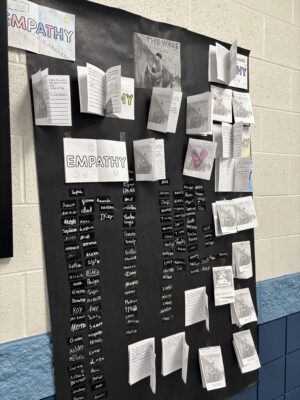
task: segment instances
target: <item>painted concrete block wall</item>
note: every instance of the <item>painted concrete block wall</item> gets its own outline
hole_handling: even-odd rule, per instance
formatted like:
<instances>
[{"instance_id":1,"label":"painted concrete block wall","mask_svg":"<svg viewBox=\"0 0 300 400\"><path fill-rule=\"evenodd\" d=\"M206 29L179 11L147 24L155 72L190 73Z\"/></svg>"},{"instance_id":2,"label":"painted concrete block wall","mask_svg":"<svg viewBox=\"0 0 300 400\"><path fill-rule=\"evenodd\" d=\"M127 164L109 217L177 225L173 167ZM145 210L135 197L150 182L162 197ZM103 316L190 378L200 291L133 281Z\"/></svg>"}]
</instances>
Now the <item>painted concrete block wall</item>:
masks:
<instances>
[{"instance_id":1,"label":"painted concrete block wall","mask_svg":"<svg viewBox=\"0 0 300 400\"><path fill-rule=\"evenodd\" d=\"M154 19L182 26L217 39L230 42L237 38L240 46L251 49L251 92L255 112L256 124L252 131L252 147L255 164L254 193L260 226L256 231L257 279L262 280L300 271L300 44L300 0L179 0L98 0L99 3L121 8ZM47 301L38 198L31 110L25 55L22 51L11 50L9 54L11 123L13 170L14 230L15 257L10 260L0 260L0 343L50 331Z\"/></svg>"}]
</instances>

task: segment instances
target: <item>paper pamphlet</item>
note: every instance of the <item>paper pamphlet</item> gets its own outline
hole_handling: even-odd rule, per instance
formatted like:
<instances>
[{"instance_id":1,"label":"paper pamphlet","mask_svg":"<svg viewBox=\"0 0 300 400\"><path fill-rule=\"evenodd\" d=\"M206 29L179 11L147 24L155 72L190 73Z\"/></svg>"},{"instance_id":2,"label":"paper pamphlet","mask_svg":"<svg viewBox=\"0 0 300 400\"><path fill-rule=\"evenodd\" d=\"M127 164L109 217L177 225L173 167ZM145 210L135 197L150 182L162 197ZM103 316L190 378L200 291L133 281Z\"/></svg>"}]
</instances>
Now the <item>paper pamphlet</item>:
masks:
<instances>
[{"instance_id":1,"label":"paper pamphlet","mask_svg":"<svg viewBox=\"0 0 300 400\"><path fill-rule=\"evenodd\" d=\"M39 126L72 126L71 100L70 89L70 76L64 75L49 75L48 69L38 72L32 76L32 84L34 108L35 120L35 124Z\"/></svg>"}]
</instances>

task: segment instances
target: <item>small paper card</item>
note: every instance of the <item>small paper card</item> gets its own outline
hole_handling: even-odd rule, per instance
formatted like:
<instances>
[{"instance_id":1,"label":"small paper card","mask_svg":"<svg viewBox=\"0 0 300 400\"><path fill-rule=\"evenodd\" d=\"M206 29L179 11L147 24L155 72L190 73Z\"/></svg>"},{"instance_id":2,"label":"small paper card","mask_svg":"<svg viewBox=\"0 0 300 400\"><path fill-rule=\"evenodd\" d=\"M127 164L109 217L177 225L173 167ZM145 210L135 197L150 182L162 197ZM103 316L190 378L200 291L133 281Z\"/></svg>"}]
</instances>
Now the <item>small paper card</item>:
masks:
<instances>
[{"instance_id":1,"label":"small paper card","mask_svg":"<svg viewBox=\"0 0 300 400\"><path fill-rule=\"evenodd\" d=\"M189 176L206 180L210 180L215 156L216 148L216 143L204 140L190 138L188 143L188 147L186 155L184 167L183 171L183 175Z\"/></svg>"}]
</instances>

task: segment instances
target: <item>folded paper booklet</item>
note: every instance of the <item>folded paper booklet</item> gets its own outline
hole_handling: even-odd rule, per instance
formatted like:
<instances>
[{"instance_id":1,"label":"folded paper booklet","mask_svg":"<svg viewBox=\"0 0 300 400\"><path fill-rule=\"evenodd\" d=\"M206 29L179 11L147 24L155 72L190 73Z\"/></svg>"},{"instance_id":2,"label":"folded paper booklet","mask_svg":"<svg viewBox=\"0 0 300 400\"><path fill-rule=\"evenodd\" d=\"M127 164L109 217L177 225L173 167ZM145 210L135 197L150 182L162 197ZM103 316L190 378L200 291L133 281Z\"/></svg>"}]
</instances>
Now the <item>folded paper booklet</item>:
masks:
<instances>
[{"instance_id":1,"label":"folded paper booklet","mask_svg":"<svg viewBox=\"0 0 300 400\"><path fill-rule=\"evenodd\" d=\"M238 122L233 125L227 123L217 124L213 124L213 141L217 143L216 158L233 158L250 157L250 127L244 126L242 122Z\"/></svg>"},{"instance_id":2,"label":"folded paper booklet","mask_svg":"<svg viewBox=\"0 0 300 400\"><path fill-rule=\"evenodd\" d=\"M206 180L210 180L215 156L216 147L216 143L209 141L197 139L190 138L188 143L188 147L186 155L184 167L183 171L183 175L189 176Z\"/></svg>"},{"instance_id":3,"label":"folded paper booklet","mask_svg":"<svg viewBox=\"0 0 300 400\"><path fill-rule=\"evenodd\" d=\"M209 82L214 82L228 85L232 87L248 90L248 57L244 55L237 53L237 45L236 40L232 45L229 50L217 42L216 46L210 45L209 48L209 67L208 72L209 78ZM236 65L233 65L235 61Z\"/></svg>"},{"instance_id":4,"label":"folded paper booklet","mask_svg":"<svg viewBox=\"0 0 300 400\"><path fill-rule=\"evenodd\" d=\"M213 99L213 121L232 123L232 90L219 87L215 86L211 86L211 91Z\"/></svg>"},{"instance_id":5,"label":"folded paper booklet","mask_svg":"<svg viewBox=\"0 0 300 400\"><path fill-rule=\"evenodd\" d=\"M138 181L156 181L166 179L165 162L164 140L160 139L148 138L150 139L145 139L133 141L134 158L136 179Z\"/></svg>"},{"instance_id":6,"label":"folded paper booklet","mask_svg":"<svg viewBox=\"0 0 300 400\"><path fill-rule=\"evenodd\" d=\"M35 124L39 126L72 126L71 98L70 93L70 76L64 75L49 75L49 70L47 69L41 71L41 70L32 76L32 85L34 108Z\"/></svg>"},{"instance_id":7,"label":"folded paper booklet","mask_svg":"<svg viewBox=\"0 0 300 400\"><path fill-rule=\"evenodd\" d=\"M251 160L250 170L248 186L248 193L253 193L253 174L254 166L254 162Z\"/></svg>"},{"instance_id":8,"label":"folded paper booklet","mask_svg":"<svg viewBox=\"0 0 300 400\"><path fill-rule=\"evenodd\" d=\"M212 128L213 140L216 144L216 153L215 157L218 158L222 158L223 156L223 122L222 124L216 123L214 123Z\"/></svg>"},{"instance_id":9,"label":"folded paper booklet","mask_svg":"<svg viewBox=\"0 0 300 400\"><path fill-rule=\"evenodd\" d=\"M241 152L240 158L250 158L251 156L251 144L250 127L245 126L243 125L242 135ZM237 146L236 151L237 153L235 154L239 154L239 151Z\"/></svg>"},{"instance_id":10,"label":"folded paper booklet","mask_svg":"<svg viewBox=\"0 0 300 400\"><path fill-rule=\"evenodd\" d=\"M204 321L206 322L206 328L209 332L209 316L208 301L208 297L206 291L206 287L201 287L185 291L185 326L188 326Z\"/></svg>"},{"instance_id":11,"label":"folded paper booklet","mask_svg":"<svg viewBox=\"0 0 300 400\"><path fill-rule=\"evenodd\" d=\"M253 200L252 196L248 196L244 197L237 198L232 200L235 208L236 224L238 231L256 228L258 226L256 214Z\"/></svg>"},{"instance_id":12,"label":"folded paper booklet","mask_svg":"<svg viewBox=\"0 0 300 400\"><path fill-rule=\"evenodd\" d=\"M202 383L203 387L209 391L218 389L226 387L225 373L222 355L221 348L220 346L215 346L213 347L199 348L199 358L200 368Z\"/></svg>"},{"instance_id":13,"label":"folded paper booklet","mask_svg":"<svg viewBox=\"0 0 300 400\"><path fill-rule=\"evenodd\" d=\"M187 97L187 104L186 127L186 133L196 135L205 135L212 134L212 110L213 112L212 94L209 92L196 95Z\"/></svg>"},{"instance_id":14,"label":"folded paper booklet","mask_svg":"<svg viewBox=\"0 0 300 400\"><path fill-rule=\"evenodd\" d=\"M235 122L242 122L245 124L255 124L251 98L249 93L244 93L233 91L233 102L232 102L234 118Z\"/></svg>"},{"instance_id":15,"label":"folded paper booklet","mask_svg":"<svg viewBox=\"0 0 300 400\"><path fill-rule=\"evenodd\" d=\"M239 332L233 334L233 344L236 355L240 369L243 374L249 372L259 369L261 366L259 359L253 339L252 335L250 330L247 330Z\"/></svg>"},{"instance_id":16,"label":"folded paper booklet","mask_svg":"<svg viewBox=\"0 0 300 400\"><path fill-rule=\"evenodd\" d=\"M82 113L89 113L104 116L117 116L118 114L122 114L122 96L122 86L121 67L120 65L109 68L106 73L99 68L87 63L86 67L79 66L77 67L80 102L80 109ZM123 86L129 96L126 100L130 101L130 97L134 95L134 82L128 78L123 81ZM131 112L129 116L124 115L124 119L133 119Z\"/></svg>"},{"instance_id":17,"label":"folded paper booklet","mask_svg":"<svg viewBox=\"0 0 300 400\"><path fill-rule=\"evenodd\" d=\"M129 384L132 385L150 376L150 385L153 393L157 392L156 391L156 371L155 362L156 358L155 351L155 337L147 339L135 343L128 346L129 364Z\"/></svg>"},{"instance_id":18,"label":"folded paper booklet","mask_svg":"<svg viewBox=\"0 0 300 400\"><path fill-rule=\"evenodd\" d=\"M150 363L151 361L150 369L151 367L150 374L150 387L153 394L156 394L156 354L154 348L151 352L151 358Z\"/></svg>"},{"instance_id":19,"label":"folded paper booklet","mask_svg":"<svg viewBox=\"0 0 300 400\"><path fill-rule=\"evenodd\" d=\"M125 77L121 77L121 111L119 114L118 112L111 114L106 114L106 117L116 118L130 120L134 120L135 118L135 100L134 83L134 79L132 78Z\"/></svg>"},{"instance_id":20,"label":"folded paper booklet","mask_svg":"<svg viewBox=\"0 0 300 400\"><path fill-rule=\"evenodd\" d=\"M248 192L252 190L252 186L249 186L249 181L252 177L253 165L252 161L248 158L220 158L216 159L215 168L215 192L240 192L238 193Z\"/></svg>"},{"instance_id":21,"label":"folded paper booklet","mask_svg":"<svg viewBox=\"0 0 300 400\"><path fill-rule=\"evenodd\" d=\"M222 123L222 157L226 158L239 157L241 156L239 154L235 154L238 148L241 154L241 150L242 132L243 127L242 123L232 125L227 123Z\"/></svg>"},{"instance_id":22,"label":"folded paper booklet","mask_svg":"<svg viewBox=\"0 0 300 400\"><path fill-rule=\"evenodd\" d=\"M235 276L239 279L248 279L252 277L253 273L251 251L250 241L244 241L242 242L236 242L232 243L232 264Z\"/></svg>"},{"instance_id":23,"label":"folded paper booklet","mask_svg":"<svg viewBox=\"0 0 300 400\"><path fill-rule=\"evenodd\" d=\"M154 87L152 93L151 101L148 119L147 129L161 132L166 133L175 133L177 128L177 124L179 115L182 97L182 92L166 88L162 88Z\"/></svg>"},{"instance_id":24,"label":"folded paper booklet","mask_svg":"<svg viewBox=\"0 0 300 400\"><path fill-rule=\"evenodd\" d=\"M170 374L181 369L182 371L182 379L186 384L187 377L188 361L189 347L186 342L185 331L180 333L176 334L161 339L162 347L162 375L165 376Z\"/></svg>"},{"instance_id":25,"label":"folded paper booklet","mask_svg":"<svg viewBox=\"0 0 300 400\"><path fill-rule=\"evenodd\" d=\"M234 324L241 327L249 323L257 321L257 317L256 313L249 288L241 289L235 291L235 303L230 304L232 324Z\"/></svg>"},{"instance_id":26,"label":"folded paper booklet","mask_svg":"<svg viewBox=\"0 0 300 400\"><path fill-rule=\"evenodd\" d=\"M65 178L65 183L104 182L129 182L126 143L117 141L110 140L82 139L64 138L63 144L64 146L64 156Z\"/></svg>"},{"instance_id":27,"label":"folded paper booklet","mask_svg":"<svg viewBox=\"0 0 300 400\"><path fill-rule=\"evenodd\" d=\"M235 294L233 276L233 271L232 266L224 266L220 267L212 267L213 273L214 292L215 302L215 306L220 306L232 303L235 301Z\"/></svg>"},{"instance_id":28,"label":"folded paper booklet","mask_svg":"<svg viewBox=\"0 0 300 400\"><path fill-rule=\"evenodd\" d=\"M9 46L60 59L75 61L75 15L64 12L37 4L33 2L25 0L7 0L7 7L8 33L8 44Z\"/></svg>"},{"instance_id":29,"label":"folded paper booklet","mask_svg":"<svg viewBox=\"0 0 300 400\"><path fill-rule=\"evenodd\" d=\"M237 40L231 45L230 50L216 42L216 48L217 70L217 79L223 82L228 84L234 79L236 75L237 55Z\"/></svg>"},{"instance_id":30,"label":"folded paper booklet","mask_svg":"<svg viewBox=\"0 0 300 400\"><path fill-rule=\"evenodd\" d=\"M217 144L216 153L215 184L215 192L252 192L252 180L253 164L250 158L250 128L243 126L242 121L233 125L225 123L221 125L214 124L213 131L213 141Z\"/></svg>"},{"instance_id":31,"label":"folded paper booklet","mask_svg":"<svg viewBox=\"0 0 300 400\"><path fill-rule=\"evenodd\" d=\"M258 226L256 214L253 200L252 196L245 196L247 197L242 197L231 200L219 201L221 202L212 203L212 209L214 221L215 229L215 235L220 236L226 234L235 233L239 231L256 228Z\"/></svg>"},{"instance_id":32,"label":"folded paper booklet","mask_svg":"<svg viewBox=\"0 0 300 400\"><path fill-rule=\"evenodd\" d=\"M216 202L217 210L221 228L222 233L236 233L237 231L235 209L233 202L230 200L224 200L222 201L218 201Z\"/></svg>"},{"instance_id":33,"label":"folded paper booklet","mask_svg":"<svg viewBox=\"0 0 300 400\"><path fill-rule=\"evenodd\" d=\"M226 233L226 232L223 233L221 229L220 221L217 209L217 207L216 203L212 203L212 211L214 223L215 235L217 237L225 235L230 233L231 232Z\"/></svg>"}]
</instances>

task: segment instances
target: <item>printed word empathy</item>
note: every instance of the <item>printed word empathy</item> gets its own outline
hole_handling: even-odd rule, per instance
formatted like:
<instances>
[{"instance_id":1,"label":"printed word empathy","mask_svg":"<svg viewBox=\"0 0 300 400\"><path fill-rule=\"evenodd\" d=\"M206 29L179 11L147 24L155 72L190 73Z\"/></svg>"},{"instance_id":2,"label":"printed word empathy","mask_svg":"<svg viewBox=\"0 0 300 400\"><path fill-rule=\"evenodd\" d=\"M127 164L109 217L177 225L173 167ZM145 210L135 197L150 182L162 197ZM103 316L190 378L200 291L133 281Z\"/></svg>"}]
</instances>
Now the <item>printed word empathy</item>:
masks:
<instances>
[{"instance_id":1,"label":"printed word empathy","mask_svg":"<svg viewBox=\"0 0 300 400\"><path fill-rule=\"evenodd\" d=\"M28 32L43 36L43 37L56 40L67 41L67 43L71 43L74 32L66 29L36 21L36 20L22 16L19 19L17 15L8 13L8 26L15 28L21 29Z\"/></svg>"},{"instance_id":2,"label":"printed word empathy","mask_svg":"<svg viewBox=\"0 0 300 400\"><path fill-rule=\"evenodd\" d=\"M77 167L86 168L98 167L107 168L125 168L127 164L126 165L127 158L118 156L115 157L111 156L97 156L99 157L91 156L81 156L67 155L66 159L67 167L72 168L79 168Z\"/></svg>"}]
</instances>

